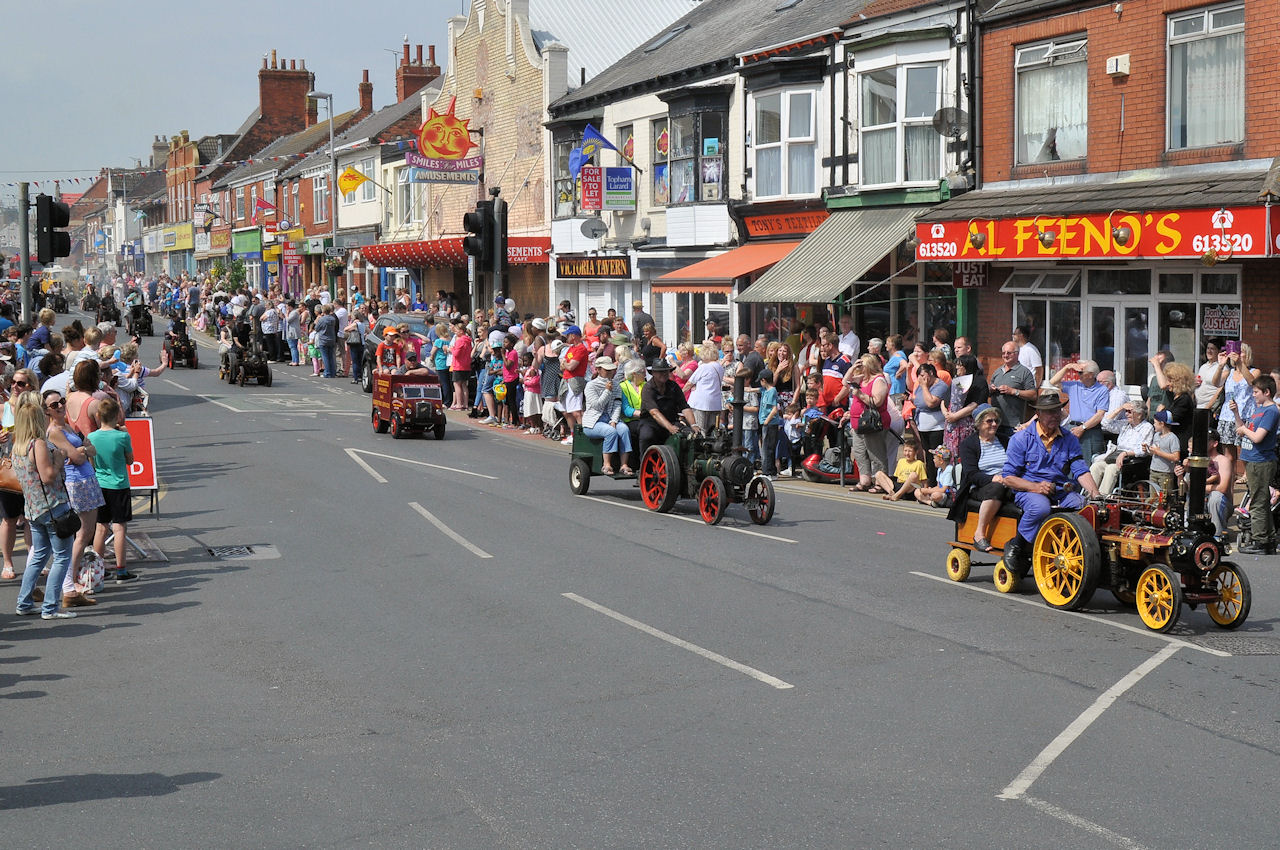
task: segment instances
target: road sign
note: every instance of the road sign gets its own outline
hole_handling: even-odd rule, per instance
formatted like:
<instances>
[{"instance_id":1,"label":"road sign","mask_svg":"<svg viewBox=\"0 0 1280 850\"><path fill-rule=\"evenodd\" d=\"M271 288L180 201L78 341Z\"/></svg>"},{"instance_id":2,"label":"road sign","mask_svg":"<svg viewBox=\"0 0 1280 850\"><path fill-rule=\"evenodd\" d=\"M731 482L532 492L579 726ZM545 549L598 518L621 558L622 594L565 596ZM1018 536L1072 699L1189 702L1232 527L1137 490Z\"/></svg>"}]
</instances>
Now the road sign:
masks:
<instances>
[{"instance_id":1,"label":"road sign","mask_svg":"<svg viewBox=\"0 0 1280 850\"><path fill-rule=\"evenodd\" d=\"M154 490L158 488L153 429L153 420L146 418L127 418L124 423L126 430L130 435L135 462L129 467L129 482L131 490Z\"/></svg>"},{"instance_id":2,"label":"road sign","mask_svg":"<svg viewBox=\"0 0 1280 850\"><path fill-rule=\"evenodd\" d=\"M325 247L325 256L330 257L341 258L346 256L347 251L346 247L339 246L337 247Z\"/></svg>"}]
</instances>

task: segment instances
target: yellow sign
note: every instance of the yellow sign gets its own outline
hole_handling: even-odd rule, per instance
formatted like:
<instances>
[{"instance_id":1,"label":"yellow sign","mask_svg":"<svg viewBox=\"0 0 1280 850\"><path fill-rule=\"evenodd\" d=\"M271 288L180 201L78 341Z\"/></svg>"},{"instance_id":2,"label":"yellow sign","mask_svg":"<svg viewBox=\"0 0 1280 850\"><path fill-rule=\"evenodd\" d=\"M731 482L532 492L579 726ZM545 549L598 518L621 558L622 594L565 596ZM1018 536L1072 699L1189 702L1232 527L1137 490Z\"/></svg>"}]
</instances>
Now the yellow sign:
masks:
<instances>
[{"instance_id":1,"label":"yellow sign","mask_svg":"<svg viewBox=\"0 0 1280 850\"><path fill-rule=\"evenodd\" d=\"M434 108L430 108L428 116L419 129L417 141L419 154L427 158L443 160L462 160L471 148L478 147L470 138L468 127L469 120L461 120L453 114L457 98L453 98L446 113L437 113Z\"/></svg>"},{"instance_id":2,"label":"yellow sign","mask_svg":"<svg viewBox=\"0 0 1280 850\"><path fill-rule=\"evenodd\" d=\"M161 239L162 249L166 251L193 250L193 224L185 223L174 227L166 228L162 233Z\"/></svg>"},{"instance_id":3,"label":"yellow sign","mask_svg":"<svg viewBox=\"0 0 1280 850\"><path fill-rule=\"evenodd\" d=\"M338 178L338 185L340 192L344 195L354 192L357 188L370 179L353 167L348 167Z\"/></svg>"}]
</instances>

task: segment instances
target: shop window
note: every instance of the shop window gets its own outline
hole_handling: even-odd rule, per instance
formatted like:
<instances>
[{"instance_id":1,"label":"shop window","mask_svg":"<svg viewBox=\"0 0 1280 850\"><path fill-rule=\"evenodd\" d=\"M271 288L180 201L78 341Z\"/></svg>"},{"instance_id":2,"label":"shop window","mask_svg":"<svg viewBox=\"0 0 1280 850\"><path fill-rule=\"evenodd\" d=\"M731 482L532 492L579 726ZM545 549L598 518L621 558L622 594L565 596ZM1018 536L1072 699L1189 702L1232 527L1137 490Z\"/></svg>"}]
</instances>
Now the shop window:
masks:
<instances>
[{"instance_id":1,"label":"shop window","mask_svg":"<svg viewBox=\"0 0 1280 850\"><path fill-rule=\"evenodd\" d=\"M1200 348L1197 338L1197 305L1193 303L1161 302L1157 332L1157 351L1167 348L1173 353L1177 362L1185 363L1195 371L1197 363L1197 353Z\"/></svg>"},{"instance_id":2,"label":"shop window","mask_svg":"<svg viewBox=\"0 0 1280 850\"><path fill-rule=\"evenodd\" d=\"M1190 14L1171 16L1168 21L1168 98L1169 148L1176 149L1233 143L1244 140L1245 53L1244 48L1244 5L1238 5L1201 10Z\"/></svg>"},{"instance_id":3,"label":"shop window","mask_svg":"<svg viewBox=\"0 0 1280 850\"><path fill-rule=\"evenodd\" d=\"M1194 290L1194 275L1189 273L1161 273L1159 277L1159 294L1191 294Z\"/></svg>"},{"instance_id":4,"label":"shop window","mask_svg":"<svg viewBox=\"0 0 1280 850\"><path fill-rule=\"evenodd\" d=\"M1016 108L1015 155L1017 163L1032 163L1085 158L1087 150L1087 41L1083 38L1046 42L1019 49L1016 54Z\"/></svg>"},{"instance_id":5,"label":"shop window","mask_svg":"<svg viewBox=\"0 0 1280 850\"><path fill-rule=\"evenodd\" d=\"M1201 293L1208 295L1237 295L1239 290L1239 276L1236 272L1222 273L1206 273L1201 273Z\"/></svg>"},{"instance_id":6,"label":"shop window","mask_svg":"<svg viewBox=\"0 0 1280 850\"><path fill-rule=\"evenodd\" d=\"M575 213L575 181L569 172L569 159L571 151L580 144L577 138L556 141L554 145L554 217L559 219L572 217Z\"/></svg>"},{"instance_id":7,"label":"shop window","mask_svg":"<svg viewBox=\"0 0 1280 850\"><path fill-rule=\"evenodd\" d=\"M816 193L817 176L815 100L814 91L790 91L754 97L754 126L750 143L754 152L754 193L757 198L812 195Z\"/></svg>"},{"instance_id":8,"label":"shop window","mask_svg":"<svg viewBox=\"0 0 1280 850\"><path fill-rule=\"evenodd\" d=\"M941 64L884 68L861 75L861 124L859 156L862 185L891 185L905 183L936 183L942 173L943 137L932 128L932 119L941 104Z\"/></svg>"},{"instance_id":9,"label":"shop window","mask_svg":"<svg viewBox=\"0 0 1280 850\"><path fill-rule=\"evenodd\" d=\"M1039 350L1046 365L1046 376L1051 375L1065 364L1079 357L1081 347L1080 328L1081 313L1079 301L1019 297L1015 303L1015 324L1029 328L1028 340Z\"/></svg>"},{"instance_id":10,"label":"shop window","mask_svg":"<svg viewBox=\"0 0 1280 850\"><path fill-rule=\"evenodd\" d=\"M677 344L687 342L700 343L705 339L706 320L713 320L717 323L718 333L723 336L729 336L730 321L729 299L727 293L679 293L675 295Z\"/></svg>"},{"instance_id":11,"label":"shop window","mask_svg":"<svg viewBox=\"0 0 1280 850\"><path fill-rule=\"evenodd\" d=\"M724 187L725 175L724 160L727 113L719 111L706 111L673 116L654 122L653 187L655 205L674 205L721 201L725 195Z\"/></svg>"},{"instance_id":12,"label":"shop window","mask_svg":"<svg viewBox=\"0 0 1280 850\"><path fill-rule=\"evenodd\" d=\"M1011 274L999 291L1007 293L1033 293L1051 295L1069 295L1078 291L1077 287L1081 274L1079 270L1042 270L1038 271L1021 271Z\"/></svg>"},{"instance_id":13,"label":"shop window","mask_svg":"<svg viewBox=\"0 0 1280 850\"><path fill-rule=\"evenodd\" d=\"M1151 295L1151 269L1120 269L1089 270L1088 276L1088 290L1090 295Z\"/></svg>"},{"instance_id":14,"label":"shop window","mask_svg":"<svg viewBox=\"0 0 1280 850\"><path fill-rule=\"evenodd\" d=\"M653 144L652 151L652 206L666 207L670 202L671 190L668 162L671 138L667 118L652 121L651 127Z\"/></svg>"}]
</instances>

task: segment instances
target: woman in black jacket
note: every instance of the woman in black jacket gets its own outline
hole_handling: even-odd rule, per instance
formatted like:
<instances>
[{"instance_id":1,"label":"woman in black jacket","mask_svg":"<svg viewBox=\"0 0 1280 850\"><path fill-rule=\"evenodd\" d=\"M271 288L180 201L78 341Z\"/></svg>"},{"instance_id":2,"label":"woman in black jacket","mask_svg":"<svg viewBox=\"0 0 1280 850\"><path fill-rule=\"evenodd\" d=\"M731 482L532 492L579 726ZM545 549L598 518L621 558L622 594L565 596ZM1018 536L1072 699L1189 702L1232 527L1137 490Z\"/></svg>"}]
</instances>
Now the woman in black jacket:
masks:
<instances>
[{"instance_id":1,"label":"woman in black jacket","mask_svg":"<svg viewBox=\"0 0 1280 850\"><path fill-rule=\"evenodd\" d=\"M960 445L959 451L962 473L954 504L948 514L949 519L962 523L968 511L967 503L971 497L981 500L974 540L975 549L984 553L994 551L989 540L995 518L1008 493L1001 475L1009 438L997 434L1003 418L1000 409L983 404L975 412L976 432L968 436Z\"/></svg>"}]
</instances>

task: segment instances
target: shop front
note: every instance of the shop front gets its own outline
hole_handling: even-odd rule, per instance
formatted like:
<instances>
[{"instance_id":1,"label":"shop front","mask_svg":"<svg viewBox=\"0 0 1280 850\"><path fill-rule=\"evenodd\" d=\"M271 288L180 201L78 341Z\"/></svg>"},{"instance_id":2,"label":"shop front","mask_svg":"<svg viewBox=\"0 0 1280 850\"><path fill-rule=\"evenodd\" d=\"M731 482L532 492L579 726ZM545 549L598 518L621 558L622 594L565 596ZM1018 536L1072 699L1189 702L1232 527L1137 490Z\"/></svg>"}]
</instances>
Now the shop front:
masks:
<instances>
[{"instance_id":1,"label":"shop front","mask_svg":"<svg viewBox=\"0 0 1280 850\"><path fill-rule=\"evenodd\" d=\"M468 268L470 258L463 249L462 236L442 239L384 243L365 246L360 251L362 261L381 269L381 296L385 301L394 298L397 289L404 288L412 299L434 300L438 289L451 293L464 312L469 312L473 303L486 308L492 304L494 287L485 275L483 285L471 286ZM520 314L548 315L549 310L545 266L550 256L550 239L543 237L513 237L508 238L507 250L508 270L504 286L495 287L515 301Z\"/></svg>"},{"instance_id":2,"label":"shop front","mask_svg":"<svg viewBox=\"0 0 1280 850\"><path fill-rule=\"evenodd\" d=\"M194 256L197 272L208 272L216 265L226 266L228 257L231 251L231 229L223 228L209 231L197 230L194 235Z\"/></svg>"},{"instance_id":3,"label":"shop front","mask_svg":"<svg viewBox=\"0 0 1280 850\"><path fill-rule=\"evenodd\" d=\"M266 283L262 252L261 229L257 227L231 231L232 249L232 261L238 260L244 262L246 285L253 289L265 289Z\"/></svg>"},{"instance_id":4,"label":"shop front","mask_svg":"<svg viewBox=\"0 0 1280 850\"><path fill-rule=\"evenodd\" d=\"M1015 326L1026 326L1050 373L1079 357L1094 359L1133 391L1150 381L1149 358L1164 349L1195 369L1209 339L1241 340L1253 346L1256 364L1265 369L1277 363L1276 275L1274 234L1280 231L1280 215L1257 199L1262 177L1234 178L1227 176L1217 181L1200 177L1194 193L1182 192L1176 180L1148 186L1099 186L1070 193L1071 203L1055 203L1054 192L972 193L932 209L917 223L917 256L921 261L951 260L959 275L970 280L982 315L976 334L978 353L992 359ZM1042 209L1031 216L1015 210Z\"/></svg>"},{"instance_id":5,"label":"shop front","mask_svg":"<svg viewBox=\"0 0 1280 850\"><path fill-rule=\"evenodd\" d=\"M552 296L552 309L564 300L571 302L579 321L586 321L589 309L596 309L598 318L604 318L611 307L629 324L632 310L631 305L634 300L644 300L641 292L642 282L635 277L633 259L629 254L556 255ZM661 324L659 313L654 313L655 320ZM555 313L553 309L544 315Z\"/></svg>"},{"instance_id":6,"label":"shop front","mask_svg":"<svg viewBox=\"0 0 1280 850\"><path fill-rule=\"evenodd\" d=\"M195 269L194 252L194 234L192 222L168 226L161 231L161 246L166 255L165 269L171 277L175 278L184 272L193 273Z\"/></svg>"}]
</instances>

